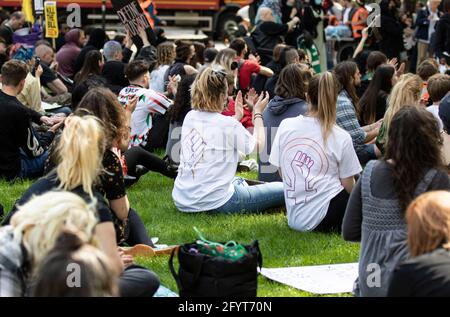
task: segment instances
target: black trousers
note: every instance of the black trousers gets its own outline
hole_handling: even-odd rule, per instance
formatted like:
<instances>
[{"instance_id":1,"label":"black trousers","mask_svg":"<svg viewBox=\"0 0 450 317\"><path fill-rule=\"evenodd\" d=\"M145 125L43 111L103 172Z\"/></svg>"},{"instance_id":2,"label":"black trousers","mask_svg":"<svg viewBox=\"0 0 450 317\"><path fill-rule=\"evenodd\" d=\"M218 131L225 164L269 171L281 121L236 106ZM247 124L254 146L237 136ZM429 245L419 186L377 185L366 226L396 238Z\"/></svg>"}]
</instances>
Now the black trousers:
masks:
<instances>
[{"instance_id":1,"label":"black trousers","mask_svg":"<svg viewBox=\"0 0 450 317\"><path fill-rule=\"evenodd\" d=\"M133 246L137 244L145 244L154 247L154 246L143 222L135 210L130 208L129 213L128 219L129 223L129 234L128 238L125 242L130 246Z\"/></svg>"},{"instance_id":2,"label":"black trousers","mask_svg":"<svg viewBox=\"0 0 450 317\"><path fill-rule=\"evenodd\" d=\"M345 189L344 189L330 201L330 204L327 213L325 217L322 221L315 229L315 231L328 232L334 232L341 233L342 229L342 224L347 205L349 199L349 195Z\"/></svg>"},{"instance_id":3,"label":"black trousers","mask_svg":"<svg viewBox=\"0 0 450 317\"><path fill-rule=\"evenodd\" d=\"M139 146L131 148L124 153L125 158L128 169L128 174L135 177L139 178L140 175L136 175L136 166L139 165L143 166L150 171L158 172L163 175L173 179L176 177L176 172L169 170L169 164L165 161L161 159L157 156L147 151Z\"/></svg>"},{"instance_id":4,"label":"black trousers","mask_svg":"<svg viewBox=\"0 0 450 317\"><path fill-rule=\"evenodd\" d=\"M119 279L119 292L121 297L152 297L156 292L160 285L159 277L153 272L143 267L136 265L132 265L127 268L123 272Z\"/></svg>"}]
</instances>

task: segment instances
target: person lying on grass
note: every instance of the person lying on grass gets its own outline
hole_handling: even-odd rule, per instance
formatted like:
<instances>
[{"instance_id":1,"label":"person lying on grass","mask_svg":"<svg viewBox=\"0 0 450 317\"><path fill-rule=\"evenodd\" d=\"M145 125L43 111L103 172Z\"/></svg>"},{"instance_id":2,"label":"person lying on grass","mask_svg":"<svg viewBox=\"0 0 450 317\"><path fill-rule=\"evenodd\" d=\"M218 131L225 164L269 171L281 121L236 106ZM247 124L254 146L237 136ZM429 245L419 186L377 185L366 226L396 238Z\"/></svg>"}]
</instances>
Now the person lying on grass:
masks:
<instances>
[{"instance_id":1,"label":"person lying on grass","mask_svg":"<svg viewBox=\"0 0 450 317\"><path fill-rule=\"evenodd\" d=\"M200 212L204 211L217 213L260 212L284 205L283 184L278 182L249 186L243 179L235 178L236 171L241 154L248 155L255 150L262 150L264 146L265 134L262 119L262 114L269 100L268 94L261 94L254 107L253 119L254 123L254 132L252 136L239 121L243 114L243 100L242 93L238 93L235 104L235 117L227 117L221 114L227 102L228 94L227 73L221 66L216 65L202 71L197 77L192 87L192 110L187 114L182 127L181 140L181 155L179 169L172 194L176 207L182 212Z\"/></svg>"}]
</instances>

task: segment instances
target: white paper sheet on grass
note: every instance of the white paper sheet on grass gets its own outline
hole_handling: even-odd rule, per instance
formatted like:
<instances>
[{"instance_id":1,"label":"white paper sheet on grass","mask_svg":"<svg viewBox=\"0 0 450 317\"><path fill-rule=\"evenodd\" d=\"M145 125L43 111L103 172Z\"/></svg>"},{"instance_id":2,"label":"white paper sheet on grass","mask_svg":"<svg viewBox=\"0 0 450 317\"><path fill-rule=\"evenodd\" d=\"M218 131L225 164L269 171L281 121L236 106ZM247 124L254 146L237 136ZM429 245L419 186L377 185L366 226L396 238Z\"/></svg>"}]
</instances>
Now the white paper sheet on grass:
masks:
<instances>
[{"instance_id":1,"label":"white paper sheet on grass","mask_svg":"<svg viewBox=\"0 0 450 317\"><path fill-rule=\"evenodd\" d=\"M346 264L325 265L315 266L294 267L286 268L262 268L260 273L267 278L292 287L315 294L332 294L352 292L354 282L358 275L358 263L348 263Z\"/></svg>"}]
</instances>

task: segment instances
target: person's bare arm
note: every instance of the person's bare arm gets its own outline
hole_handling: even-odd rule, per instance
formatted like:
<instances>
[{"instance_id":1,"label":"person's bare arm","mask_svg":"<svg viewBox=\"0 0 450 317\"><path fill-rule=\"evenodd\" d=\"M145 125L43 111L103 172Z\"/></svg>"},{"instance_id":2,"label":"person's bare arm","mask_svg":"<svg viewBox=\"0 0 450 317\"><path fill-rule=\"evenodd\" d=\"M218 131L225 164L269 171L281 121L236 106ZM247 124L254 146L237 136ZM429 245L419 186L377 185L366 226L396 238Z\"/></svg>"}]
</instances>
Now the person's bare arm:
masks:
<instances>
[{"instance_id":1,"label":"person's bare arm","mask_svg":"<svg viewBox=\"0 0 450 317\"><path fill-rule=\"evenodd\" d=\"M260 69L259 74L266 77L271 77L275 74L274 73L270 68L264 66L260 66Z\"/></svg>"},{"instance_id":2,"label":"person's bare arm","mask_svg":"<svg viewBox=\"0 0 450 317\"><path fill-rule=\"evenodd\" d=\"M366 136L365 143L369 142L378 136L380 128L382 124L383 120L381 119L375 123L367 126L362 127L365 132L366 132Z\"/></svg>"},{"instance_id":3,"label":"person's bare arm","mask_svg":"<svg viewBox=\"0 0 450 317\"><path fill-rule=\"evenodd\" d=\"M67 87L64 84L60 79L57 79L53 81L49 83L48 82L48 86L53 93L57 95L67 93L68 91Z\"/></svg>"},{"instance_id":4,"label":"person's bare arm","mask_svg":"<svg viewBox=\"0 0 450 317\"><path fill-rule=\"evenodd\" d=\"M254 107L254 113L253 117L254 125L254 130L253 135L256 140L256 149L258 153L262 152L264 148L265 142L265 132L264 123L262 118L262 114L266 107L269 101L270 97L267 91L266 93L261 93L261 94L257 102Z\"/></svg>"},{"instance_id":5,"label":"person's bare arm","mask_svg":"<svg viewBox=\"0 0 450 317\"><path fill-rule=\"evenodd\" d=\"M191 75L199 73L198 72L195 68L189 65L185 65L184 68L187 75Z\"/></svg>"},{"instance_id":6,"label":"person's bare arm","mask_svg":"<svg viewBox=\"0 0 450 317\"><path fill-rule=\"evenodd\" d=\"M352 190L355 183L355 180L353 176L346 178L340 180L342 185L347 192L348 193L350 194Z\"/></svg>"},{"instance_id":7,"label":"person's bare arm","mask_svg":"<svg viewBox=\"0 0 450 317\"><path fill-rule=\"evenodd\" d=\"M110 207L111 209L118 218L122 221L123 221L128 218L130 206L129 201L127 196L126 195L123 197L118 199L112 200L109 201Z\"/></svg>"},{"instance_id":8,"label":"person's bare arm","mask_svg":"<svg viewBox=\"0 0 450 317\"><path fill-rule=\"evenodd\" d=\"M362 30L362 37L357 47L354 52L353 57L354 60L358 55L359 54L363 51L365 43L366 43L368 36L368 27Z\"/></svg>"},{"instance_id":9,"label":"person's bare arm","mask_svg":"<svg viewBox=\"0 0 450 317\"><path fill-rule=\"evenodd\" d=\"M107 255L110 260L113 269L119 276L123 271L123 265L122 260L119 255L117 248L117 244L115 230L112 222L99 223L95 228L95 235L99 244L100 249Z\"/></svg>"}]
</instances>

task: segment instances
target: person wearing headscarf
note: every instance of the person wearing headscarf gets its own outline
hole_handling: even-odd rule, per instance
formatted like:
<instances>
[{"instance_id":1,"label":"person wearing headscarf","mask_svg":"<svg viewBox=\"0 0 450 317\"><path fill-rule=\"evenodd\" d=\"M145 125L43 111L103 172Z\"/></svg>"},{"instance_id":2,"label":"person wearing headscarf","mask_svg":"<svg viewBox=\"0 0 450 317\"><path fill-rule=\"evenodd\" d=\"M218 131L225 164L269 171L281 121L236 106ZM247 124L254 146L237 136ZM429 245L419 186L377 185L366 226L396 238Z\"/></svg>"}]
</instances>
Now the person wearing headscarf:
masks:
<instances>
[{"instance_id":1,"label":"person wearing headscarf","mask_svg":"<svg viewBox=\"0 0 450 317\"><path fill-rule=\"evenodd\" d=\"M66 44L60 49L56 55L56 60L59 66L58 71L64 76L72 78L75 74L74 71L75 65L77 58L81 51L81 48L84 36L84 32L79 29L71 29L65 36L65 40Z\"/></svg>"}]
</instances>

